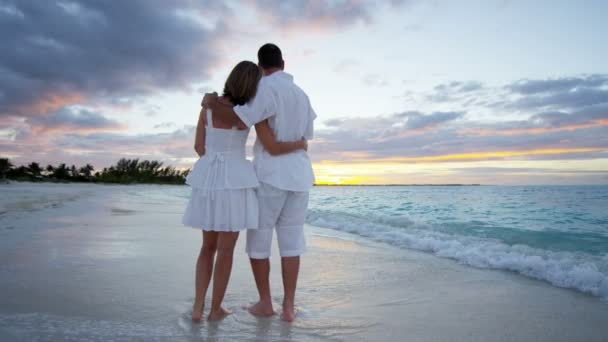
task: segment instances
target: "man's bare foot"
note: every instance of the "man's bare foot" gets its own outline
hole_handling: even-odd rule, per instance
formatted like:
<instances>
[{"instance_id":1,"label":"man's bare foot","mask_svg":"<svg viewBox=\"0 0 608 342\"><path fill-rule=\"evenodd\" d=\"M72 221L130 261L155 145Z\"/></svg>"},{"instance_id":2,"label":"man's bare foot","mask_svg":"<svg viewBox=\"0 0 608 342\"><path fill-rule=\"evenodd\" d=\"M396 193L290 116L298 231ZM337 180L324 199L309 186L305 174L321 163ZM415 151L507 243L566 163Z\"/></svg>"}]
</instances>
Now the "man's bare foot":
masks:
<instances>
[{"instance_id":1,"label":"man's bare foot","mask_svg":"<svg viewBox=\"0 0 608 342\"><path fill-rule=\"evenodd\" d=\"M275 313L272 306L272 303L268 303L258 302L257 303L248 307L247 310L252 314L256 316L267 317L274 315Z\"/></svg>"},{"instance_id":2,"label":"man's bare foot","mask_svg":"<svg viewBox=\"0 0 608 342\"><path fill-rule=\"evenodd\" d=\"M211 310L211 311L208 316L207 320L210 321L215 321L220 320L231 314L232 312L222 307L218 308L220 309L215 310Z\"/></svg>"},{"instance_id":3,"label":"man's bare foot","mask_svg":"<svg viewBox=\"0 0 608 342\"><path fill-rule=\"evenodd\" d=\"M295 320L296 312L295 314L295 309L293 304L288 304L284 303L283 306L282 314L281 315L281 319L287 322L292 322Z\"/></svg>"},{"instance_id":4,"label":"man's bare foot","mask_svg":"<svg viewBox=\"0 0 608 342\"><path fill-rule=\"evenodd\" d=\"M200 320L201 320L204 308L204 301L202 301L199 303L195 302L193 305L192 312L192 321L196 322L200 322Z\"/></svg>"},{"instance_id":5,"label":"man's bare foot","mask_svg":"<svg viewBox=\"0 0 608 342\"><path fill-rule=\"evenodd\" d=\"M293 322L295 319L295 311L292 307L291 309L284 308L282 313L281 315L281 319L287 322Z\"/></svg>"}]
</instances>

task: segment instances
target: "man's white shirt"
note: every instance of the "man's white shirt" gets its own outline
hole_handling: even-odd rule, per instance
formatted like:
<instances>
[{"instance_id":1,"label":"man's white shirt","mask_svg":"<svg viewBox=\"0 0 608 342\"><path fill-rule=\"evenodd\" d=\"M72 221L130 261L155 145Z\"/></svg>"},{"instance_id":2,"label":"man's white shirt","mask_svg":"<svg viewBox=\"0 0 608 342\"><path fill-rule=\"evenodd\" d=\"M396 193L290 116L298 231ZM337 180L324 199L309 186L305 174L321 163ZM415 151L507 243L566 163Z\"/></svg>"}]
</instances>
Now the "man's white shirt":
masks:
<instances>
[{"instance_id":1,"label":"man's white shirt","mask_svg":"<svg viewBox=\"0 0 608 342\"><path fill-rule=\"evenodd\" d=\"M258 85L256 96L245 105L234 107L234 111L248 127L267 119L278 141L295 141L303 138L312 140L316 114L312 108L308 96L293 81L293 76L282 71L277 71L261 79ZM310 160L306 152L301 150L278 156L271 156L263 147L258 138L254 145L254 163L259 181L284 190L297 191L308 191L314 183L314 176Z\"/></svg>"}]
</instances>

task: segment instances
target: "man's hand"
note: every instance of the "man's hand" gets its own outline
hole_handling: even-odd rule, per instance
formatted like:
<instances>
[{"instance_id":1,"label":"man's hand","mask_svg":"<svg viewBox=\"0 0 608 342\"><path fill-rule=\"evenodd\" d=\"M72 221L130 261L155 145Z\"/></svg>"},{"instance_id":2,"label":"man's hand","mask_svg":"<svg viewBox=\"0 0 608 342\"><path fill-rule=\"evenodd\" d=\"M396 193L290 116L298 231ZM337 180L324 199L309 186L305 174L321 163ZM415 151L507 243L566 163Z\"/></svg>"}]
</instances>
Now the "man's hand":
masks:
<instances>
[{"instance_id":1,"label":"man's hand","mask_svg":"<svg viewBox=\"0 0 608 342\"><path fill-rule=\"evenodd\" d=\"M218 101L218 96L217 92L212 92L214 93L205 93L201 103L201 106L206 107L213 107L212 103L213 104Z\"/></svg>"}]
</instances>

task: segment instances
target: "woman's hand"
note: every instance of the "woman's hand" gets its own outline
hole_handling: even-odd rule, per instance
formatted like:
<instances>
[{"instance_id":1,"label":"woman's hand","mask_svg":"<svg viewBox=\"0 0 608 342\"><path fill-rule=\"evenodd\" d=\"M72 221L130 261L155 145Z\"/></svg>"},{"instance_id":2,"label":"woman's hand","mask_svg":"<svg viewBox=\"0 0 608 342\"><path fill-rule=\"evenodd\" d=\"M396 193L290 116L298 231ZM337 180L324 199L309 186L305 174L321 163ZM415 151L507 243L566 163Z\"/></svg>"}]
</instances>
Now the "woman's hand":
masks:
<instances>
[{"instance_id":1,"label":"woman's hand","mask_svg":"<svg viewBox=\"0 0 608 342\"><path fill-rule=\"evenodd\" d=\"M200 144L195 144L194 148L196 152L199 156L199 157L204 155L205 153L205 146Z\"/></svg>"},{"instance_id":2,"label":"woman's hand","mask_svg":"<svg viewBox=\"0 0 608 342\"><path fill-rule=\"evenodd\" d=\"M201 102L201 106L203 107L213 107L213 103L214 105L218 100L218 96L217 92L214 92L210 93L205 93L205 94Z\"/></svg>"},{"instance_id":3,"label":"woman's hand","mask_svg":"<svg viewBox=\"0 0 608 342\"><path fill-rule=\"evenodd\" d=\"M300 149L302 149L306 151L308 150L308 143L306 139L305 138L301 138L303 139L297 142L297 143Z\"/></svg>"}]
</instances>

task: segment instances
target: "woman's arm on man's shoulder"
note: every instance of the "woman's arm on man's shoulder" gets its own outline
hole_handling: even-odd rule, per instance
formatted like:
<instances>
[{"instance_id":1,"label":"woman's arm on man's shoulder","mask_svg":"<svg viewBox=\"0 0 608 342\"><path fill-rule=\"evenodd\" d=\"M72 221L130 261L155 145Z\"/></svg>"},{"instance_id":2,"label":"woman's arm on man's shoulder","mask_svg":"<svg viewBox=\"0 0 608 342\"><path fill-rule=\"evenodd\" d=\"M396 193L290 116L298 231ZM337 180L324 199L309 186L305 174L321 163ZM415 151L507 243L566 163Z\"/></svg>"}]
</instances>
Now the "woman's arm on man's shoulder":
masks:
<instances>
[{"instance_id":1,"label":"woman's arm on man's shoulder","mask_svg":"<svg viewBox=\"0 0 608 342\"><path fill-rule=\"evenodd\" d=\"M245 123L239 117L234 110L234 106L230 103L226 103L219 98L218 94L214 92L215 93L206 93L201 103L202 106L209 108L213 111L214 115L224 122L232 126L236 126L247 127Z\"/></svg>"}]
</instances>

